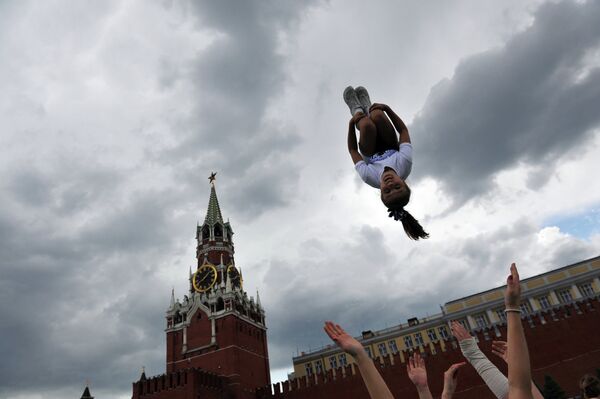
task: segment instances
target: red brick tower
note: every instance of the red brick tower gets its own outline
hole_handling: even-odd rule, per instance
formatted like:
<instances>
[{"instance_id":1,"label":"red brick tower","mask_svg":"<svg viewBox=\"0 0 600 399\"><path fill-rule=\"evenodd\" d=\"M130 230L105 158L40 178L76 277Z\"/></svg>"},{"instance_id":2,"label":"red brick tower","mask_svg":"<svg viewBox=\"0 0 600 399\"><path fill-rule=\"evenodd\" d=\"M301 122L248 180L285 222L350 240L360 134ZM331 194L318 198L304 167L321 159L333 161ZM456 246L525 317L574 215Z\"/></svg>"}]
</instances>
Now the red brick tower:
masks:
<instances>
[{"instance_id":1,"label":"red brick tower","mask_svg":"<svg viewBox=\"0 0 600 399\"><path fill-rule=\"evenodd\" d=\"M256 299L248 296L244 289L241 271L235 265L234 257L233 232L229 222L224 222L218 202L212 174L210 196L206 216L203 224L198 226L196 231L197 247L196 253L197 265L194 273L190 270L189 295L185 295L181 303L172 296L170 306L166 313L167 325L166 331L167 345L166 368L167 374L184 370L197 368L226 378L230 389L236 397L246 397L257 388L270 384L270 380L265 319L265 313L261 306L258 292Z\"/></svg>"}]
</instances>

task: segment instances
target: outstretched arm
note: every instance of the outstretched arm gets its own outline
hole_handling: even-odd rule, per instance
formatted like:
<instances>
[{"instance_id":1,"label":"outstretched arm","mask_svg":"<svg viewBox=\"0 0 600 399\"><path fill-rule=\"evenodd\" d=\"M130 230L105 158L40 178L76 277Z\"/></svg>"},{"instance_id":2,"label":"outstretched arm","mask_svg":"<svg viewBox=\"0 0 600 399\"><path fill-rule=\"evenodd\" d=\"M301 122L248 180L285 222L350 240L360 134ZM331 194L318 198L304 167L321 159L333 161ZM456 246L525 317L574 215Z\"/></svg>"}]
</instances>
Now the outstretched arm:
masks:
<instances>
[{"instance_id":1,"label":"outstretched arm","mask_svg":"<svg viewBox=\"0 0 600 399\"><path fill-rule=\"evenodd\" d=\"M389 389L362 345L355 339L348 334L338 325L328 320L325 324L324 329L328 336L343 350L352 356L356 361L360 370L363 380L372 399L394 399Z\"/></svg>"},{"instance_id":2,"label":"outstretched arm","mask_svg":"<svg viewBox=\"0 0 600 399\"><path fill-rule=\"evenodd\" d=\"M356 137L355 126L355 122L353 117L349 122L348 133L348 137L347 141L348 145L348 149L354 165L363 159L358 150L358 146Z\"/></svg>"},{"instance_id":3,"label":"outstretched arm","mask_svg":"<svg viewBox=\"0 0 600 399\"><path fill-rule=\"evenodd\" d=\"M444 385L442 394L440 399L451 399L456 389L458 381L457 382L457 377L459 369L467 363L461 362L452 364L448 370L444 374Z\"/></svg>"},{"instance_id":4,"label":"outstretched arm","mask_svg":"<svg viewBox=\"0 0 600 399\"><path fill-rule=\"evenodd\" d=\"M504 399L508 396L509 388L507 379L493 363L482 353L474 339L462 325L456 321L451 322L451 329L453 334L459 342L459 345L464 356L475 369L495 396L499 399Z\"/></svg>"},{"instance_id":5,"label":"outstretched arm","mask_svg":"<svg viewBox=\"0 0 600 399\"><path fill-rule=\"evenodd\" d=\"M492 352L501 358L506 362L508 361L507 343L504 341L492 341ZM534 399L545 399L532 379L532 394Z\"/></svg>"},{"instance_id":6,"label":"outstretched arm","mask_svg":"<svg viewBox=\"0 0 600 399\"><path fill-rule=\"evenodd\" d=\"M407 373L410 380L412 381L416 388L420 399L432 399L432 395L429 389L428 385L427 374L424 360L417 351L416 353L408 359L407 366Z\"/></svg>"},{"instance_id":7,"label":"outstretched arm","mask_svg":"<svg viewBox=\"0 0 600 399\"><path fill-rule=\"evenodd\" d=\"M510 399L532 399L531 384L531 374L529 354L525 337L521 322L519 307L521 291L519 275L515 264L513 263L510 270L511 274L507 279L507 286L505 292L505 301L507 321L507 334L508 348L507 352L509 395Z\"/></svg>"},{"instance_id":8,"label":"outstretched arm","mask_svg":"<svg viewBox=\"0 0 600 399\"><path fill-rule=\"evenodd\" d=\"M384 104L376 104L371 105L371 110L379 109L385 112L391 121L395 128L399 134L399 143L411 143L410 137L408 129L402 120L388 105Z\"/></svg>"}]
</instances>

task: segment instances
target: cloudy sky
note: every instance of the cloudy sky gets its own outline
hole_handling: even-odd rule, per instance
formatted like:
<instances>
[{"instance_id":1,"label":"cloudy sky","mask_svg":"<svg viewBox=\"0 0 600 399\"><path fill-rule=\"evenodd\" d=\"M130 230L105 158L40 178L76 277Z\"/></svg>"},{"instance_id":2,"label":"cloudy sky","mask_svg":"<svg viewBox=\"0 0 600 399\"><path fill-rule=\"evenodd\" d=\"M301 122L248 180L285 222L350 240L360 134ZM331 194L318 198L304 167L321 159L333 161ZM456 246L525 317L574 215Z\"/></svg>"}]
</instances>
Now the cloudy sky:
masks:
<instances>
[{"instance_id":1,"label":"cloudy sky","mask_svg":"<svg viewBox=\"0 0 600 399\"><path fill-rule=\"evenodd\" d=\"M249 295L258 289L267 314L273 380L284 379L294 353L328 343L320 327L325 319L336 319L353 333L395 325L411 317L437 313L441 303L502 284L510 261L517 261L525 277L597 255L600 244L600 58L600 1L389 1L140 1L66 2L0 1L0 337L0 398L77 398L89 378L94 396L127 398L143 364L150 375L165 372L164 317L172 287L180 298L186 293L188 269L194 262L195 223L204 219L209 192L208 174L218 171L217 189L222 211L235 230L236 264L242 267ZM375 190L359 181L345 147L349 111L341 99L346 85L366 85L374 101L390 104L410 127L414 149L411 210L432 236L423 242L410 242L399 224L388 218Z\"/></svg>"}]
</instances>

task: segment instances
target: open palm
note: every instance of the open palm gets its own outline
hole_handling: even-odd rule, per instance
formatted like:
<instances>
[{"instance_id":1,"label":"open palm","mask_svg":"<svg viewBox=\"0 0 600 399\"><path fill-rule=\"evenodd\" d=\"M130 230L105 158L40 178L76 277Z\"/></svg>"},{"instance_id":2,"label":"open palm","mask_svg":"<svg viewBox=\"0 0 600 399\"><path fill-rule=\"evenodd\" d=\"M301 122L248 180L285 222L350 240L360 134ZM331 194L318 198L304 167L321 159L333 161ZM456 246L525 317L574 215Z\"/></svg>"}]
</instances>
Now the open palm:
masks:
<instances>
[{"instance_id":1,"label":"open palm","mask_svg":"<svg viewBox=\"0 0 600 399\"><path fill-rule=\"evenodd\" d=\"M408 376L415 386L427 386L427 374L424 360L418 352L409 358L407 365L407 370Z\"/></svg>"},{"instance_id":2,"label":"open palm","mask_svg":"<svg viewBox=\"0 0 600 399\"><path fill-rule=\"evenodd\" d=\"M325 324L324 329L328 336L344 351L348 353L353 356L356 356L360 351L364 351L363 346L354 338L344 331L342 327L330 321L326 321Z\"/></svg>"}]
</instances>

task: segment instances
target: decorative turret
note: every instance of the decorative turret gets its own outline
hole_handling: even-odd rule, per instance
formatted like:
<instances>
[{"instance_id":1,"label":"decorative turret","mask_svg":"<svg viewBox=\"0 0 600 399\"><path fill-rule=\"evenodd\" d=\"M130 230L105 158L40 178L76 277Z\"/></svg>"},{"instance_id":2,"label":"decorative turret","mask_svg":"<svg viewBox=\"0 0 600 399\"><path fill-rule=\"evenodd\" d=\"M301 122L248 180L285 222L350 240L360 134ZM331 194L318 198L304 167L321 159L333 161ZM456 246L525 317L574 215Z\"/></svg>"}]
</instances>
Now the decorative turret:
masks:
<instances>
[{"instance_id":1,"label":"decorative turret","mask_svg":"<svg viewBox=\"0 0 600 399\"><path fill-rule=\"evenodd\" d=\"M94 399L94 397L90 395L89 387L90 386L86 385L85 389L81 397L81 399Z\"/></svg>"},{"instance_id":2,"label":"decorative turret","mask_svg":"<svg viewBox=\"0 0 600 399\"><path fill-rule=\"evenodd\" d=\"M206 215L203 224L197 226L196 238L197 240L197 252L198 268L208 262L216 265L222 255L225 260L225 264L231 263L234 253L234 248L232 239L233 231L229 222L224 222L220 208L215 188L215 179L216 173L212 173L209 178L211 186L211 190Z\"/></svg>"}]
</instances>

